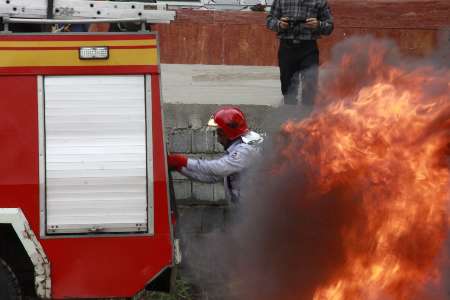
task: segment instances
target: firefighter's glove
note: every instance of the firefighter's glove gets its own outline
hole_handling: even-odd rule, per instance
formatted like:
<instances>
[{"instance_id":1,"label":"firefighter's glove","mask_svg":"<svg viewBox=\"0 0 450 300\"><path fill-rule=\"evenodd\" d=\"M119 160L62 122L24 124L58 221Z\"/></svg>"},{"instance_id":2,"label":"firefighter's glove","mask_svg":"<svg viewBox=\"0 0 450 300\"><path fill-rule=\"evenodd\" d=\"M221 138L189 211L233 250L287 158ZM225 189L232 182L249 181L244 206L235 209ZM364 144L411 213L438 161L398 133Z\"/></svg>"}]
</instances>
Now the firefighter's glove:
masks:
<instances>
[{"instance_id":1,"label":"firefighter's glove","mask_svg":"<svg viewBox=\"0 0 450 300\"><path fill-rule=\"evenodd\" d=\"M180 171L182 168L187 166L187 162L188 160L187 156L179 154L169 154L167 160L168 158L168 163L169 169L174 170Z\"/></svg>"}]
</instances>

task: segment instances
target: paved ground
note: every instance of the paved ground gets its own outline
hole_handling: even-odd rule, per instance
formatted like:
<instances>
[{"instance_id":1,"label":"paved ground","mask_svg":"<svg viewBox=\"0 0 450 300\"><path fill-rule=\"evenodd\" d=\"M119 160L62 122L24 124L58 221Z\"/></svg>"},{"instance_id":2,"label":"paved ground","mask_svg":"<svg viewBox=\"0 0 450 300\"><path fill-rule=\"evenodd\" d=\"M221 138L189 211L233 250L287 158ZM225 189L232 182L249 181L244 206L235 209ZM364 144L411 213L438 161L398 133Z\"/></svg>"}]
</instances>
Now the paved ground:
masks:
<instances>
[{"instance_id":1,"label":"paved ground","mask_svg":"<svg viewBox=\"0 0 450 300\"><path fill-rule=\"evenodd\" d=\"M163 101L167 103L202 104L249 104L277 106L281 100L281 96L278 67L224 66L226 65L192 65L170 64L161 64L162 77Z\"/></svg>"}]
</instances>

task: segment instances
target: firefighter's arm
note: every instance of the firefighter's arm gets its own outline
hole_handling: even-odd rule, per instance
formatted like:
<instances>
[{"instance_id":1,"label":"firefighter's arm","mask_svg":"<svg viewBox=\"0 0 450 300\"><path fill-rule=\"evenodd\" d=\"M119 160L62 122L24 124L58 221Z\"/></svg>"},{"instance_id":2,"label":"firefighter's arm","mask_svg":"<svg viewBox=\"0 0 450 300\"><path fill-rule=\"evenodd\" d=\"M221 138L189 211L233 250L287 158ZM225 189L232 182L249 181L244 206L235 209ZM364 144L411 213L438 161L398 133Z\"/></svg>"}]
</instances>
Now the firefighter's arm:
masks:
<instances>
[{"instance_id":1,"label":"firefighter's arm","mask_svg":"<svg viewBox=\"0 0 450 300\"><path fill-rule=\"evenodd\" d=\"M228 154L218 159L210 160L188 159L186 167L182 169L182 173L186 171L190 172L190 174L200 174L204 176L211 176L219 179L232 174L240 172L247 167L251 161L251 157L252 153L251 146L245 144L241 144L234 150Z\"/></svg>"},{"instance_id":2,"label":"firefighter's arm","mask_svg":"<svg viewBox=\"0 0 450 300\"><path fill-rule=\"evenodd\" d=\"M220 181L221 177L194 171L187 168L188 164L188 160L187 156L180 154L169 154L167 158L169 169L178 171L189 178L198 181L208 183L212 183Z\"/></svg>"},{"instance_id":3,"label":"firefighter's arm","mask_svg":"<svg viewBox=\"0 0 450 300\"><path fill-rule=\"evenodd\" d=\"M190 179L193 180L206 183L213 183L218 182L222 180L222 177L218 176L211 175L194 172L191 170L185 167L183 167L180 171L180 173L184 175Z\"/></svg>"}]
</instances>

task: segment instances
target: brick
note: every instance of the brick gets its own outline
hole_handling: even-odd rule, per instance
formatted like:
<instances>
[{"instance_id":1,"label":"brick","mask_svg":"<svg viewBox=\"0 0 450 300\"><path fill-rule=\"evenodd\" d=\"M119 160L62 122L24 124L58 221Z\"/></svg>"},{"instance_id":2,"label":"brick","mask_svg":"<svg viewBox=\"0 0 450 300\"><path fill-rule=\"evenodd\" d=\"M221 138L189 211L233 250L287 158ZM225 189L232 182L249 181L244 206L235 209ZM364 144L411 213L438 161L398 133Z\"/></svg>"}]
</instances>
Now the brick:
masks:
<instances>
[{"instance_id":1,"label":"brick","mask_svg":"<svg viewBox=\"0 0 450 300\"><path fill-rule=\"evenodd\" d=\"M214 152L215 144L214 146L215 142L216 139L214 130L206 129L207 128L203 128L198 130L193 131L193 135L192 150L193 153L212 153Z\"/></svg>"},{"instance_id":2,"label":"brick","mask_svg":"<svg viewBox=\"0 0 450 300\"><path fill-rule=\"evenodd\" d=\"M192 191L191 182L188 180L173 180L173 185L176 199L178 200L189 199L192 197Z\"/></svg>"},{"instance_id":3,"label":"brick","mask_svg":"<svg viewBox=\"0 0 450 300\"><path fill-rule=\"evenodd\" d=\"M193 182L192 185L192 196L195 200L204 201L211 201L211 203L214 199L213 189L213 185L211 184L205 183Z\"/></svg>"},{"instance_id":4,"label":"brick","mask_svg":"<svg viewBox=\"0 0 450 300\"><path fill-rule=\"evenodd\" d=\"M192 130L187 129L185 130L173 130L169 135L169 150L170 152L179 153L190 153L192 149Z\"/></svg>"}]
</instances>

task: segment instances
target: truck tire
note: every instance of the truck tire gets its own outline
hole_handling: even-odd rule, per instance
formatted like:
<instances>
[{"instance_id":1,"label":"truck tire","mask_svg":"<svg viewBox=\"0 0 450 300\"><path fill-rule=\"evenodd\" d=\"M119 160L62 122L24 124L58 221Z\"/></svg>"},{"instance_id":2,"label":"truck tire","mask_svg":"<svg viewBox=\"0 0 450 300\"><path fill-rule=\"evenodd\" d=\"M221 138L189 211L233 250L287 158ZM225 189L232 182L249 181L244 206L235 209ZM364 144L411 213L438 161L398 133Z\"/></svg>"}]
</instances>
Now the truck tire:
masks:
<instances>
[{"instance_id":1,"label":"truck tire","mask_svg":"<svg viewBox=\"0 0 450 300\"><path fill-rule=\"evenodd\" d=\"M21 290L17 279L14 273L8 265L4 260L0 258L0 299L5 300L21 300L22 298L21 294Z\"/></svg>"}]
</instances>

